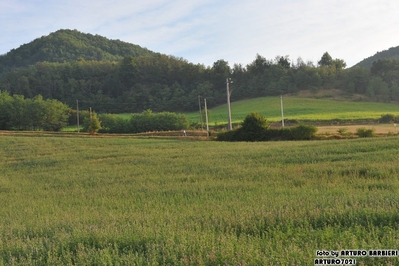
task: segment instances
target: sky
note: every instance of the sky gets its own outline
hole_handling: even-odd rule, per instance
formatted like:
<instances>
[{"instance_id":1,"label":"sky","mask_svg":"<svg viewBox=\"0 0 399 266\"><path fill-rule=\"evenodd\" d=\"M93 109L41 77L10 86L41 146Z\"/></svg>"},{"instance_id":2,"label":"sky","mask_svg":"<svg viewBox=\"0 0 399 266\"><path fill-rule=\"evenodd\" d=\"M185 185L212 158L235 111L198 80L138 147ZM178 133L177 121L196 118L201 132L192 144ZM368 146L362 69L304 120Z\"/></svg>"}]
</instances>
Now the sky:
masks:
<instances>
[{"instance_id":1,"label":"sky","mask_svg":"<svg viewBox=\"0 0 399 266\"><path fill-rule=\"evenodd\" d=\"M399 45L399 1L394 0L228 0L66 0L0 0L0 54L5 54L10 50L61 29L75 29L84 33L96 34L112 39L117 39L144 47L153 51L186 59L189 62L211 66L218 60L223 59L231 66L238 64L245 66L253 62L258 54L270 60L278 56L289 56L290 60L296 62L299 56L304 62L311 61L316 64L326 51L334 58L343 59L349 67L376 53Z\"/></svg>"}]
</instances>

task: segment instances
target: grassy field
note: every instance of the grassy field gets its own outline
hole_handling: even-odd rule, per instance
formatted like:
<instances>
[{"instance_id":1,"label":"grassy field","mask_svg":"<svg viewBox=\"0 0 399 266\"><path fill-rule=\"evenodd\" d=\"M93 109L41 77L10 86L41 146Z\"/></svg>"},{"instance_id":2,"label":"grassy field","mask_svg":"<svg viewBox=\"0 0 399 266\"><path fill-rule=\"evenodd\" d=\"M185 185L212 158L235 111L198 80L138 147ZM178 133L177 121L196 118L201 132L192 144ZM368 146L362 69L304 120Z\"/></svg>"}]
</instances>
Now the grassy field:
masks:
<instances>
[{"instance_id":1,"label":"grassy field","mask_svg":"<svg viewBox=\"0 0 399 266\"><path fill-rule=\"evenodd\" d=\"M399 106L395 104L380 103L372 102L362 102L327 100L310 98L284 97L283 101L284 109L284 119L293 119L301 121L319 121L342 120L352 122L356 122L356 120L362 120L377 119L386 114L399 115ZM241 123L248 114L252 112L258 112L264 116L270 122L276 122L281 121L280 97L264 97L230 103L231 104L232 118L232 122L236 124ZM222 105L209 109L209 123L211 126L227 124L227 105ZM184 113L191 123L200 123L199 112ZM63 129L63 131L69 131L73 132L77 130L76 126L70 126ZM125 113L117 115L125 119L129 119L132 114Z\"/></svg>"},{"instance_id":2,"label":"grassy field","mask_svg":"<svg viewBox=\"0 0 399 266\"><path fill-rule=\"evenodd\" d=\"M399 190L399 140L394 137L332 141L242 143L137 139L133 138L63 137L39 135L35 136L0 136L0 143L0 265L313 265L317 250L370 249L396 249L399 245ZM399 258L379 258L357 257L357 265L398 265Z\"/></svg>"},{"instance_id":3,"label":"grassy field","mask_svg":"<svg viewBox=\"0 0 399 266\"><path fill-rule=\"evenodd\" d=\"M389 114L399 115L399 106L394 104L362 102L352 102L328 100L305 98L295 98L283 97L284 115L284 119L309 120L327 120L338 119L345 120L374 119L379 118L384 114L391 113ZM270 121L281 121L280 97L265 97L248 100L235 102L231 102L232 121L235 123L241 123L250 112L258 112L264 116ZM210 109L210 124L222 124L227 123L227 105L223 105ZM199 112L195 112L186 114L190 121L199 122Z\"/></svg>"}]
</instances>

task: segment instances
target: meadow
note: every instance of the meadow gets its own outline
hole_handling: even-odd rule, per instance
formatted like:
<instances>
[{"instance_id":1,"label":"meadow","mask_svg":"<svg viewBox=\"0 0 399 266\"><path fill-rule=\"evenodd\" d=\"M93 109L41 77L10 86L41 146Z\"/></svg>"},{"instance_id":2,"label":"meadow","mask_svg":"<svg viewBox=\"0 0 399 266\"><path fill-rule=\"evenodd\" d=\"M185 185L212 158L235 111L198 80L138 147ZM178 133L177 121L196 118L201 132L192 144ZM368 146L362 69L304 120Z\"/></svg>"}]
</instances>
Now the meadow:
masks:
<instances>
[{"instance_id":1,"label":"meadow","mask_svg":"<svg viewBox=\"0 0 399 266\"><path fill-rule=\"evenodd\" d=\"M394 104L371 102L357 102L341 101L307 98L283 97L284 119L306 120L321 121L338 119L347 121L356 120L378 119L384 114L390 114L399 115L399 109L398 105ZM247 115L251 112L257 112L266 117L268 121L274 122L281 121L280 97L262 97L248 100L233 102L231 104L232 119L233 123L241 123ZM227 105L210 108L210 124L223 124L227 123ZM199 122L199 112L185 114L190 121L195 122Z\"/></svg>"},{"instance_id":2,"label":"meadow","mask_svg":"<svg viewBox=\"0 0 399 266\"><path fill-rule=\"evenodd\" d=\"M399 245L398 178L399 172L398 139L393 137L328 141L246 143L225 143L206 141L158 140L127 137L91 137L38 135L34 136L0 136L0 216L0 265L312 265L317 250L370 249L396 249ZM398 265L399 258L379 258L357 257L357 265Z\"/></svg>"}]
</instances>

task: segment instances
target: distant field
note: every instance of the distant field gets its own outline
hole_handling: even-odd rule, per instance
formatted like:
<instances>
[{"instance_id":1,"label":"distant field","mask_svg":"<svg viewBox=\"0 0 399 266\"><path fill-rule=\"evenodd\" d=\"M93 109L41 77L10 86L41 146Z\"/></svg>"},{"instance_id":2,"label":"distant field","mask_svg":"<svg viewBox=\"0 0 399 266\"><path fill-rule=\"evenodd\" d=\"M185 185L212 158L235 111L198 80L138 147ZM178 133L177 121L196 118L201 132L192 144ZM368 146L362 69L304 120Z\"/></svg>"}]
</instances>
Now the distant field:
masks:
<instances>
[{"instance_id":1,"label":"distant field","mask_svg":"<svg viewBox=\"0 0 399 266\"><path fill-rule=\"evenodd\" d=\"M348 120L373 119L381 117L381 115L389 113L395 115L399 115L399 105L382 103L358 102L351 102L304 98L293 98L283 97L284 115L284 119L309 120L328 120L337 119ZM268 121L281 121L280 97L266 97L236 102L231 102L232 122L239 123L251 112L258 112L267 118ZM227 123L227 105L223 105L210 109L210 124L218 123L219 124ZM199 122L199 112L195 112L186 114L190 121Z\"/></svg>"},{"instance_id":2,"label":"distant field","mask_svg":"<svg viewBox=\"0 0 399 266\"><path fill-rule=\"evenodd\" d=\"M369 249L396 249L399 245L399 200L399 161L398 156L399 140L395 137L347 140L247 143L225 143L205 141L185 141L138 139L127 137L80 137L67 132L58 137L36 133L37 137L2 135L0 139L0 265L313 265L317 250ZM357 257L357 265L399 265L399 257L385 258Z\"/></svg>"},{"instance_id":3,"label":"distant field","mask_svg":"<svg viewBox=\"0 0 399 266\"><path fill-rule=\"evenodd\" d=\"M380 118L382 114L388 114L399 115L399 105L393 104L369 102L350 102L307 98L283 97L284 113L284 119L320 121L336 120L354 121L359 120L376 119ZM268 122L277 122L281 120L280 97L265 97L235 102L231 103L232 119L233 123L240 124L250 112L258 112L267 118ZM209 109L209 123L211 126L227 124L227 104ZM196 112L184 113L191 123L200 123L199 111ZM69 126L62 131L77 131L76 126ZM125 119L129 119L132 114L126 113L117 115Z\"/></svg>"}]
</instances>

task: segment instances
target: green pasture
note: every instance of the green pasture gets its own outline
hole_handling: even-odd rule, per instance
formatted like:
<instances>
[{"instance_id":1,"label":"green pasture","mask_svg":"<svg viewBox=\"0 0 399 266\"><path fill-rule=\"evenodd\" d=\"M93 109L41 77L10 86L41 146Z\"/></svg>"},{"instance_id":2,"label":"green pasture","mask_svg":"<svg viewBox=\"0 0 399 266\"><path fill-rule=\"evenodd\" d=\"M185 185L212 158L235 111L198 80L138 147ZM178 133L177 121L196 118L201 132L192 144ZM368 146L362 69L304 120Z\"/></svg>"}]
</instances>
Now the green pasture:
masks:
<instances>
[{"instance_id":1,"label":"green pasture","mask_svg":"<svg viewBox=\"0 0 399 266\"><path fill-rule=\"evenodd\" d=\"M0 136L0 265L313 265L317 250L370 249L396 249L399 245L399 178L398 139L394 137L329 141L245 143L225 143L206 141L158 140L123 137L66 137L42 135L35 136ZM357 265L399 265L399 258L375 258L357 258Z\"/></svg>"},{"instance_id":2,"label":"green pasture","mask_svg":"<svg viewBox=\"0 0 399 266\"><path fill-rule=\"evenodd\" d=\"M284 119L309 120L313 120L318 121L340 119L341 120L353 120L378 119L384 114L391 113L389 114L399 115L399 105L393 104L370 102L352 102L305 98L297 98L283 97ZM246 115L252 112L258 112L267 118L268 121L281 121L280 97L264 97L231 103L232 123L239 123L243 121ZM227 105L224 105L209 109L210 113L209 124L223 124L227 123ZM185 114L191 122L199 122L199 112Z\"/></svg>"},{"instance_id":3,"label":"green pasture","mask_svg":"<svg viewBox=\"0 0 399 266\"><path fill-rule=\"evenodd\" d=\"M289 119L303 121L323 121L338 120L345 121L368 120L377 119L386 114L399 115L399 105L394 104L371 102L352 102L307 98L283 97L284 114L284 118ZM241 123L248 114L252 112L257 112L263 115L270 122L276 122L281 121L281 116L280 97L263 97L253 99L235 102L231 103L232 122L236 124ZM211 126L227 124L227 105L222 105L213 108L209 108L209 123ZM191 123L200 123L199 111L184 113ZM126 113L117 115L122 118L128 120L132 114ZM62 131L77 131L76 126L68 126ZM203 123L205 126L205 118Z\"/></svg>"}]
</instances>

